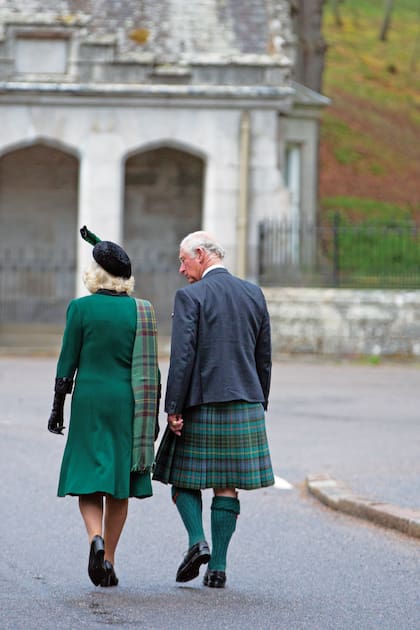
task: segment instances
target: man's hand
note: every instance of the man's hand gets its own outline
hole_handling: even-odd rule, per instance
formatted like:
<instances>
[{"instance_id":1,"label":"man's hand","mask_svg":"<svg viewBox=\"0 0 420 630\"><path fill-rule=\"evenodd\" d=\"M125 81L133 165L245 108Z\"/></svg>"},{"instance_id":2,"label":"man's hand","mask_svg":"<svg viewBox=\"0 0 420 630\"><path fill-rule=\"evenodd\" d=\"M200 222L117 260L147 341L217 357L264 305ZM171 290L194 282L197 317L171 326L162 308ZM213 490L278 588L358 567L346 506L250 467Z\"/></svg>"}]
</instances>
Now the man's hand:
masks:
<instances>
[{"instance_id":1,"label":"man's hand","mask_svg":"<svg viewBox=\"0 0 420 630\"><path fill-rule=\"evenodd\" d=\"M168 414L168 418L167 419L170 430L179 436L181 435L181 431L183 427L183 419L181 414Z\"/></svg>"}]
</instances>

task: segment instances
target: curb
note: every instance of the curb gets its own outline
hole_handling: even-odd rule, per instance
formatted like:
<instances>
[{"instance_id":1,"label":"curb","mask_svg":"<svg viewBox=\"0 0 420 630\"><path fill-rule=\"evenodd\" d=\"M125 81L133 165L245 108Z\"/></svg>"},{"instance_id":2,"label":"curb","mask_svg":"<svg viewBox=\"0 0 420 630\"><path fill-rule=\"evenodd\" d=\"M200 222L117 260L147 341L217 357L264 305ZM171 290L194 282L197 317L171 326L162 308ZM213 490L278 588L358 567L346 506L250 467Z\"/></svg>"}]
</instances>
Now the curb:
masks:
<instances>
[{"instance_id":1,"label":"curb","mask_svg":"<svg viewBox=\"0 0 420 630\"><path fill-rule=\"evenodd\" d=\"M373 500L355 494L341 482L337 481L327 474L309 475L306 479L306 485L310 493L327 506L338 511L369 521L381 526L397 530L411 537L420 538L420 510L399 507L391 504Z\"/></svg>"}]
</instances>

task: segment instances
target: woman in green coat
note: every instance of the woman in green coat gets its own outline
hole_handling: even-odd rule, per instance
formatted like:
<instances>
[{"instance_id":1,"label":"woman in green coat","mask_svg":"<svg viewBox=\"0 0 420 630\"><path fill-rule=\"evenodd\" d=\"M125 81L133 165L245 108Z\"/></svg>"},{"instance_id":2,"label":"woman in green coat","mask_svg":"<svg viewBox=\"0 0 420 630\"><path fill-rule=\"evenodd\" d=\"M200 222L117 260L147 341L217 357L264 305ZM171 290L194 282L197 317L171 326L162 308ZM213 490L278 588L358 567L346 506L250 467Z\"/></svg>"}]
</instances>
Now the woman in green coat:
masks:
<instances>
[{"instance_id":1,"label":"woman in green coat","mask_svg":"<svg viewBox=\"0 0 420 630\"><path fill-rule=\"evenodd\" d=\"M102 241L84 227L81 231L83 238L94 245L92 263L84 275L84 282L91 295L74 300L69 304L62 346L57 366L54 402L48 425L50 432L62 434L64 400L66 393L71 393L74 375L76 374L71 404L69 431L61 467L57 496L75 495L79 497L79 505L89 538L90 546L88 572L93 584L103 586L115 586L118 582L114 568L115 552L127 515L129 497L143 498L152 496L151 471L154 455L153 443L157 436L158 428L157 420L160 394L160 377L157 360L156 325L151 303L130 297L134 287L130 261L125 251L119 246L109 241Z\"/></svg>"}]
</instances>

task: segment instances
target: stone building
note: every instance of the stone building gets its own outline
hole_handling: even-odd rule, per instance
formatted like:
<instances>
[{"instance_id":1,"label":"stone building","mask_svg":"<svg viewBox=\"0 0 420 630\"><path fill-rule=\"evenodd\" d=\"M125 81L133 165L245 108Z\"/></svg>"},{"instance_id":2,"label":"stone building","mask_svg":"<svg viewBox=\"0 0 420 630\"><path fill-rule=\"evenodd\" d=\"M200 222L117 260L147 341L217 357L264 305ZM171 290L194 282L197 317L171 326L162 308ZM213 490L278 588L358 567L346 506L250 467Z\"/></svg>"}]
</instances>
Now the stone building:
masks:
<instances>
[{"instance_id":1,"label":"stone building","mask_svg":"<svg viewBox=\"0 0 420 630\"><path fill-rule=\"evenodd\" d=\"M0 0L0 326L11 323L62 324L68 300L85 292L80 275L91 255L91 248L78 236L78 228L85 224L102 238L122 243L133 260L137 294L154 302L162 334L169 332L173 293L184 282L177 275L177 247L182 236L201 227L217 234L226 247L228 268L243 277L258 281L258 224L262 219L282 216L314 219L316 211L318 115L327 99L293 82L295 43L288 0L85 0Z\"/></svg>"}]
</instances>

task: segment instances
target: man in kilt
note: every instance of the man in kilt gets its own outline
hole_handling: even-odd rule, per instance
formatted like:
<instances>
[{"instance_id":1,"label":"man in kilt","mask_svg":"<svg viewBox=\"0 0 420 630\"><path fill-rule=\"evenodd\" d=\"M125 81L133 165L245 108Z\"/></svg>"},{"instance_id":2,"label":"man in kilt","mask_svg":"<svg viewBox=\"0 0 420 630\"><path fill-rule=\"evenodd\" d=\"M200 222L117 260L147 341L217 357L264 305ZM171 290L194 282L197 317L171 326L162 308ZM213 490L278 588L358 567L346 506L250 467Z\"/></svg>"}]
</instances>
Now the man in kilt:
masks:
<instances>
[{"instance_id":1,"label":"man in kilt","mask_svg":"<svg viewBox=\"0 0 420 630\"><path fill-rule=\"evenodd\" d=\"M240 510L237 489L251 490L272 485L274 480L266 434L264 412L267 408L271 373L271 348L269 315L263 293L258 286L231 275L223 265L224 249L210 234L201 231L186 235L180 245L180 273L187 278L189 285L175 292L170 361L165 401L168 423L157 454L153 479L172 485L172 497L188 533L189 548L177 572L176 581L186 582L198 577L201 564L209 564L203 582L207 587L224 588L226 581L226 560L228 548ZM211 553L203 530L201 489L212 488L214 493L211 506Z\"/></svg>"}]
</instances>

